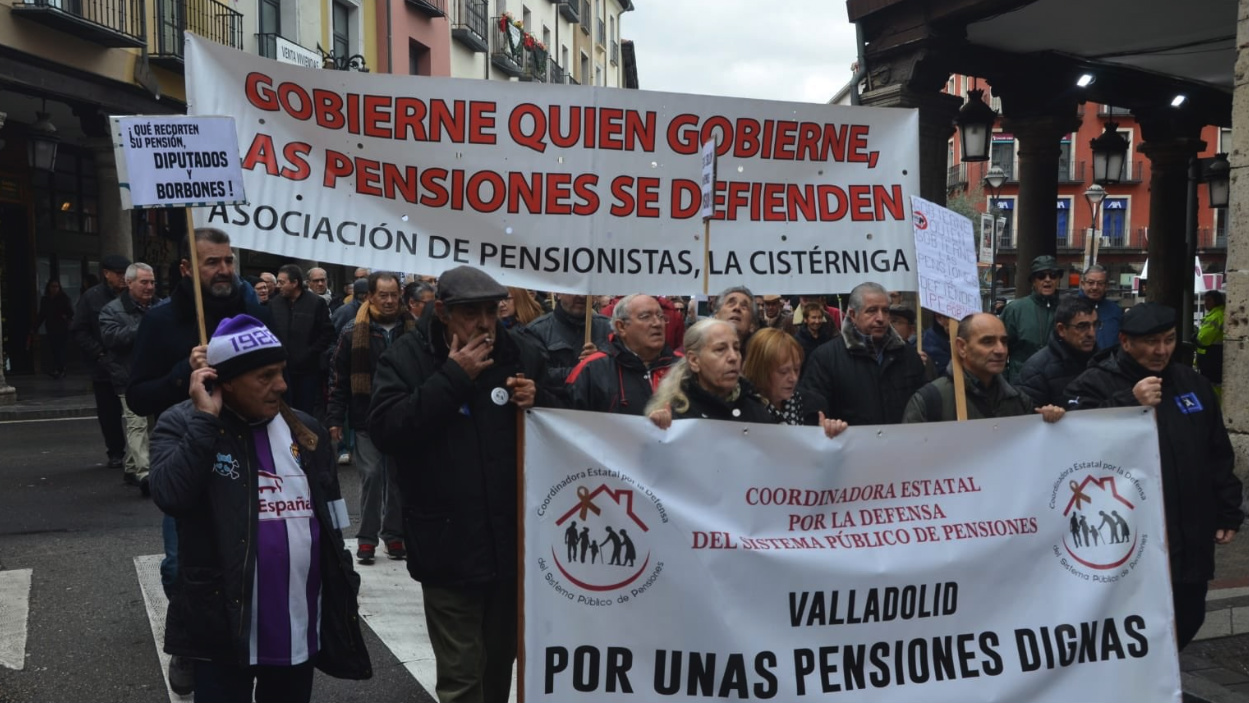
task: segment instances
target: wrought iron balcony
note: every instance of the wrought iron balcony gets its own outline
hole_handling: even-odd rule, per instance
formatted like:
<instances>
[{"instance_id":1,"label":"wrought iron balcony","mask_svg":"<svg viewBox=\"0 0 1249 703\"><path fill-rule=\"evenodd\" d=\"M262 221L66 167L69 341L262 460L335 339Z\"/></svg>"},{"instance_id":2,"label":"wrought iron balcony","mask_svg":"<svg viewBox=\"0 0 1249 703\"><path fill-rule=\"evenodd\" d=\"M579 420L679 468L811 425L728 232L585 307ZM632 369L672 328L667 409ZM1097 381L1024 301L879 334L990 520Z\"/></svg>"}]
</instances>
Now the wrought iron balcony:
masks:
<instances>
[{"instance_id":1,"label":"wrought iron balcony","mask_svg":"<svg viewBox=\"0 0 1249 703\"><path fill-rule=\"evenodd\" d=\"M613 39L610 43L610 51L609 55L611 63L614 65L618 65L619 61L619 52L620 50L619 43Z\"/></svg>"},{"instance_id":2,"label":"wrought iron balcony","mask_svg":"<svg viewBox=\"0 0 1249 703\"><path fill-rule=\"evenodd\" d=\"M568 84L573 85L580 85L581 83L569 72L567 79Z\"/></svg>"},{"instance_id":3,"label":"wrought iron balcony","mask_svg":"<svg viewBox=\"0 0 1249 703\"><path fill-rule=\"evenodd\" d=\"M152 63L175 71L182 71L184 67L184 31L188 30L224 45L239 49L243 48L243 15L217 0L153 0L155 7L155 22L149 47L149 58Z\"/></svg>"},{"instance_id":4,"label":"wrought iron balcony","mask_svg":"<svg viewBox=\"0 0 1249 703\"><path fill-rule=\"evenodd\" d=\"M14 2L11 7L12 16L23 18L107 47L144 47L148 42L145 26L146 7L143 0L28 0L21 2Z\"/></svg>"},{"instance_id":5,"label":"wrought iron balcony","mask_svg":"<svg viewBox=\"0 0 1249 703\"><path fill-rule=\"evenodd\" d=\"M966 163L961 163L947 168L947 188L955 188L968 184L968 171Z\"/></svg>"},{"instance_id":6,"label":"wrought iron balcony","mask_svg":"<svg viewBox=\"0 0 1249 703\"><path fill-rule=\"evenodd\" d=\"M1070 184L1080 184L1084 183L1085 177L1085 161L1076 161L1059 161L1058 178L1059 183Z\"/></svg>"},{"instance_id":7,"label":"wrought iron balcony","mask_svg":"<svg viewBox=\"0 0 1249 703\"><path fill-rule=\"evenodd\" d=\"M561 1L557 3L560 14L568 21L574 23L579 22L580 16L580 5L579 0L569 0L565 1Z\"/></svg>"},{"instance_id":8,"label":"wrought iron balcony","mask_svg":"<svg viewBox=\"0 0 1249 703\"><path fill-rule=\"evenodd\" d=\"M588 36L591 32L591 21L592 23L591 6L589 0L581 0L581 4L580 23L582 32Z\"/></svg>"},{"instance_id":9,"label":"wrought iron balcony","mask_svg":"<svg viewBox=\"0 0 1249 703\"><path fill-rule=\"evenodd\" d=\"M455 0L454 13L451 24L451 32L453 39L457 40L475 52L485 52L489 50L489 29L487 0Z\"/></svg>"},{"instance_id":10,"label":"wrought iron balcony","mask_svg":"<svg viewBox=\"0 0 1249 703\"><path fill-rule=\"evenodd\" d=\"M527 55L523 42L523 30L507 23L500 17L491 18L490 41L490 55L492 64L501 71L509 76L520 77L525 71Z\"/></svg>"},{"instance_id":11,"label":"wrought iron balcony","mask_svg":"<svg viewBox=\"0 0 1249 703\"><path fill-rule=\"evenodd\" d=\"M524 71L520 77L520 80L525 81L547 82L549 66L552 62L547 51L535 47L525 52L525 67Z\"/></svg>"},{"instance_id":12,"label":"wrought iron balcony","mask_svg":"<svg viewBox=\"0 0 1249 703\"><path fill-rule=\"evenodd\" d=\"M567 73L563 67L553 60L549 60L550 82L552 84L566 84Z\"/></svg>"},{"instance_id":13,"label":"wrought iron balcony","mask_svg":"<svg viewBox=\"0 0 1249 703\"><path fill-rule=\"evenodd\" d=\"M1121 182L1127 184L1143 183L1143 160L1137 160L1131 163L1125 162L1124 170L1124 174Z\"/></svg>"},{"instance_id":14,"label":"wrought iron balcony","mask_svg":"<svg viewBox=\"0 0 1249 703\"><path fill-rule=\"evenodd\" d=\"M430 17L445 17L447 13L446 6L446 0L406 0L409 4Z\"/></svg>"}]
</instances>

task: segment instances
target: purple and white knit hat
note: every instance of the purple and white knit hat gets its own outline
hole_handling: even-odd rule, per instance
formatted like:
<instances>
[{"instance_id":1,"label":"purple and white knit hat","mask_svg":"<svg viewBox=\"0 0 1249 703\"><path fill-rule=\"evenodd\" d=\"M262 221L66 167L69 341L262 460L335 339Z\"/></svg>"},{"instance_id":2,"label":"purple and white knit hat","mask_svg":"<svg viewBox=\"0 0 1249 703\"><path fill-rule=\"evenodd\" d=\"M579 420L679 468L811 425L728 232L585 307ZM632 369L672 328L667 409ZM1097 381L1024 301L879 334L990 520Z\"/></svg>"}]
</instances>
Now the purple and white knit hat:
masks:
<instances>
[{"instance_id":1,"label":"purple and white knit hat","mask_svg":"<svg viewBox=\"0 0 1249 703\"><path fill-rule=\"evenodd\" d=\"M260 321L246 314L242 314L231 318L226 318L221 321L209 341L207 353L208 364L216 370L219 381L226 381L263 366L286 361L287 355L278 338Z\"/></svg>"}]
</instances>

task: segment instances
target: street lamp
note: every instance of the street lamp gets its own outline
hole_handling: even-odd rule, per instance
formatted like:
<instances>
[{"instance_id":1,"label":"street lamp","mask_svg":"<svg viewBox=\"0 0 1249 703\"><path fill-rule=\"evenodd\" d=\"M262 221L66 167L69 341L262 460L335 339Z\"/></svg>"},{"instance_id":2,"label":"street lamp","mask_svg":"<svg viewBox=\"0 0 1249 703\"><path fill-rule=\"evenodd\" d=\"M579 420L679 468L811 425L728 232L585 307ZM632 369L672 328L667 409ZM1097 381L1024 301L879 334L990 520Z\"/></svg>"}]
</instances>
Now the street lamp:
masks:
<instances>
[{"instance_id":1,"label":"street lamp","mask_svg":"<svg viewBox=\"0 0 1249 703\"><path fill-rule=\"evenodd\" d=\"M1083 193L1089 205L1092 219L1091 233L1091 239L1085 243L1084 271L1088 269L1091 265L1096 264L1099 249L1100 239L1098 235L1098 223L1101 205L1106 196L1106 191L1101 185L1094 183Z\"/></svg>"},{"instance_id":2,"label":"street lamp","mask_svg":"<svg viewBox=\"0 0 1249 703\"><path fill-rule=\"evenodd\" d=\"M322 57L323 68L328 69L344 71L355 71L365 73L370 72L365 59L362 55L358 54L347 56L338 56L332 51L327 53L318 43L317 49Z\"/></svg>"},{"instance_id":3,"label":"street lamp","mask_svg":"<svg viewBox=\"0 0 1249 703\"><path fill-rule=\"evenodd\" d=\"M44 111L38 111L35 123L31 125L28 142L28 165L35 171L50 173L54 171L58 145L60 140L55 125L51 122L49 114ZM46 108L46 100L44 106Z\"/></svg>"},{"instance_id":4,"label":"street lamp","mask_svg":"<svg viewBox=\"0 0 1249 703\"><path fill-rule=\"evenodd\" d=\"M961 155L961 162L983 162L989 160L989 138L998 116L996 112L983 102L984 91L980 89L968 90L967 101L954 120L959 130L962 150Z\"/></svg>"},{"instance_id":5,"label":"street lamp","mask_svg":"<svg viewBox=\"0 0 1249 703\"><path fill-rule=\"evenodd\" d=\"M1095 184L1107 185L1119 183L1123 178L1126 156L1129 145L1128 141L1118 132L1118 124L1113 121L1106 121L1103 134L1092 140L1090 144L1093 155L1093 180Z\"/></svg>"},{"instance_id":6,"label":"street lamp","mask_svg":"<svg viewBox=\"0 0 1249 703\"><path fill-rule=\"evenodd\" d=\"M1000 191L1007 179L1005 172L1000 166L993 165L987 172L983 179L985 185L991 192L990 209L991 224L990 228L991 244L990 281L990 294L989 305L991 311L996 299L996 258L999 235L998 226L998 201L1000 197Z\"/></svg>"},{"instance_id":7,"label":"street lamp","mask_svg":"<svg viewBox=\"0 0 1249 703\"><path fill-rule=\"evenodd\" d=\"M1215 209L1228 207L1229 199L1230 166L1226 153L1217 153L1206 166L1205 177L1208 186L1209 202L1209 207Z\"/></svg>"}]
</instances>

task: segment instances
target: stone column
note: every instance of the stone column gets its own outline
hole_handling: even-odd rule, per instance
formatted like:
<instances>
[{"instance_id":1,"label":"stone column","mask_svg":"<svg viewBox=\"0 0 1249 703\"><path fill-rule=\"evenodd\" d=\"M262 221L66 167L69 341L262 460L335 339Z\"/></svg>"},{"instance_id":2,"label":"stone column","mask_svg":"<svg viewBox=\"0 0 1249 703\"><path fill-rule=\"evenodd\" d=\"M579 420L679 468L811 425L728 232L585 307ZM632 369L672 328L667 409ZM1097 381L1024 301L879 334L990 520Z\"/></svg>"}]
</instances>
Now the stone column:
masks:
<instances>
[{"instance_id":1,"label":"stone column","mask_svg":"<svg viewBox=\"0 0 1249 703\"><path fill-rule=\"evenodd\" d=\"M1243 480L1249 472L1249 78L1249 4L1249 0L1239 0L1237 36L1238 55L1233 100L1231 147L1228 151L1231 168L1229 215L1225 288L1227 295L1225 314L1223 413L1235 448L1237 473Z\"/></svg>"},{"instance_id":2,"label":"stone column","mask_svg":"<svg viewBox=\"0 0 1249 703\"><path fill-rule=\"evenodd\" d=\"M1150 159L1150 195L1147 300L1164 304L1184 314L1184 289L1192 290L1193 283L1193 260L1189 257L1186 240L1188 176L1190 161L1205 147L1205 143L1196 137L1200 132L1200 126L1191 129L1192 134L1183 134L1184 130L1170 129L1153 123L1143 114L1140 119L1145 140L1138 149Z\"/></svg>"},{"instance_id":3,"label":"stone column","mask_svg":"<svg viewBox=\"0 0 1249 703\"><path fill-rule=\"evenodd\" d=\"M1057 256L1057 208L1059 159L1061 155L1060 144L1062 137L1078 129L1079 119L1072 103L1069 113L1061 116L1049 114L1004 117L1003 128L1018 140L1018 164L1016 177L1019 182L1019 191L1015 209L1017 253L1016 280L1016 297L1025 297L1031 293L1030 266L1034 258L1041 255Z\"/></svg>"},{"instance_id":4,"label":"stone column","mask_svg":"<svg viewBox=\"0 0 1249 703\"><path fill-rule=\"evenodd\" d=\"M865 92L861 97L862 106L883 107L918 108L919 114L920 197L943 206L947 201L947 151L948 141L955 132L954 119L964 102L960 97L943 93L938 90L926 91L917 90L901 84L893 84Z\"/></svg>"},{"instance_id":5,"label":"stone column","mask_svg":"<svg viewBox=\"0 0 1249 703\"><path fill-rule=\"evenodd\" d=\"M89 141L93 153L97 180L97 197L99 205L100 257L112 254L121 254L132 260L135 260L131 211L122 210L121 205L118 176L111 139L94 138Z\"/></svg>"}]
</instances>

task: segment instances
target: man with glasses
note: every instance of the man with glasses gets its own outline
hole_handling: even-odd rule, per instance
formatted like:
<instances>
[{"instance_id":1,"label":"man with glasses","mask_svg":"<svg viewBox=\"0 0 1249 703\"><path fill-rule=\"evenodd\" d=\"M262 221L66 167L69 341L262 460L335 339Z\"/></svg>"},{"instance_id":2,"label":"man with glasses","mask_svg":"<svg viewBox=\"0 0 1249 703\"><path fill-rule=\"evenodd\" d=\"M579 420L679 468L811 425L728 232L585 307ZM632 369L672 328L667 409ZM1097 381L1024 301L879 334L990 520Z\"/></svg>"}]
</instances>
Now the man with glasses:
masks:
<instances>
[{"instance_id":1,"label":"man with glasses","mask_svg":"<svg viewBox=\"0 0 1249 703\"><path fill-rule=\"evenodd\" d=\"M328 307L333 300L333 296L328 287L328 276L326 270L322 268L310 268L307 273L307 289L311 292L324 300Z\"/></svg>"},{"instance_id":2,"label":"man with glasses","mask_svg":"<svg viewBox=\"0 0 1249 703\"><path fill-rule=\"evenodd\" d=\"M1119 330L1124 311L1116 302L1107 299L1108 281L1108 273L1104 267L1094 264L1084 271L1081 279L1079 295L1089 300L1095 308L1101 327L1097 334L1096 340L1098 349L1109 349L1117 345Z\"/></svg>"},{"instance_id":3,"label":"man with glasses","mask_svg":"<svg viewBox=\"0 0 1249 703\"><path fill-rule=\"evenodd\" d=\"M1098 348L1097 341L1098 331L1102 326L1098 313L1089 299L1082 297L1070 297L1061 302L1055 315L1055 328L1047 345L1027 360L1021 370L1017 387L1031 397L1037 406L1062 405L1064 401L1064 390L1070 382L1085 370Z\"/></svg>"},{"instance_id":4,"label":"man with glasses","mask_svg":"<svg viewBox=\"0 0 1249 703\"><path fill-rule=\"evenodd\" d=\"M665 340L666 317L659 301L649 295L636 294L627 296L616 303L612 316L613 335L607 352L598 352L586 358L568 376L573 405L576 409L626 414L641 415L654 390L678 358Z\"/></svg>"},{"instance_id":5,"label":"man with glasses","mask_svg":"<svg viewBox=\"0 0 1249 703\"><path fill-rule=\"evenodd\" d=\"M1006 328L1009 341L1009 360L1006 375L1010 382L1017 383L1023 364L1034 354L1045 346L1053 329L1054 317L1058 304L1058 287L1063 271L1054 256L1042 255L1034 259L1030 268L1032 292L1029 296L1011 301L1002 312L1001 318Z\"/></svg>"}]
</instances>

